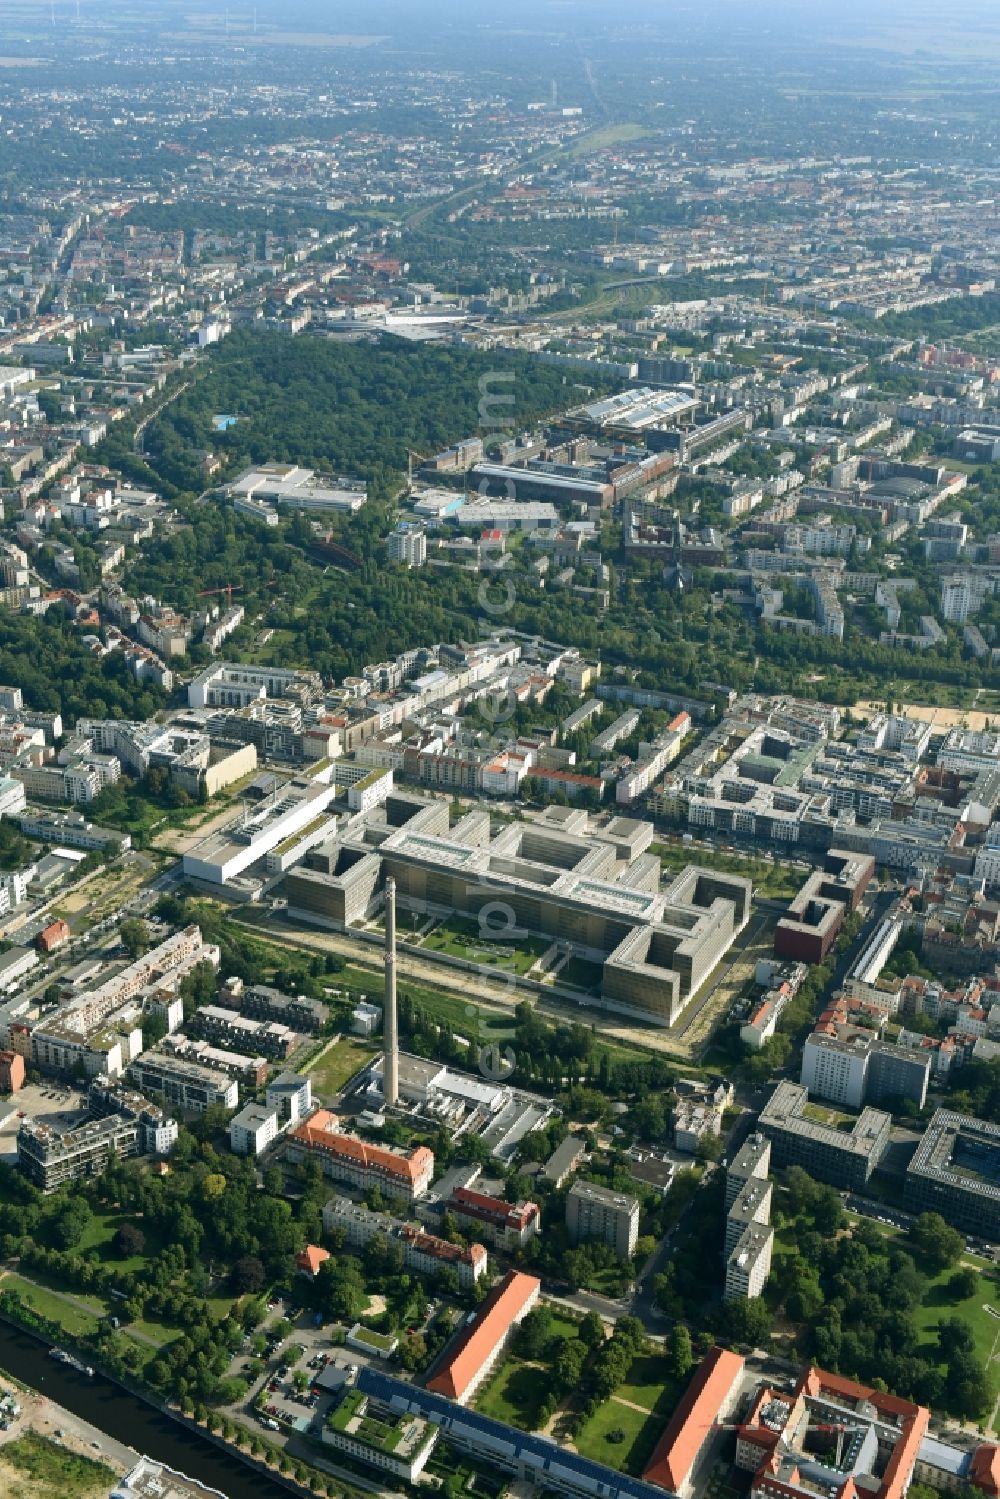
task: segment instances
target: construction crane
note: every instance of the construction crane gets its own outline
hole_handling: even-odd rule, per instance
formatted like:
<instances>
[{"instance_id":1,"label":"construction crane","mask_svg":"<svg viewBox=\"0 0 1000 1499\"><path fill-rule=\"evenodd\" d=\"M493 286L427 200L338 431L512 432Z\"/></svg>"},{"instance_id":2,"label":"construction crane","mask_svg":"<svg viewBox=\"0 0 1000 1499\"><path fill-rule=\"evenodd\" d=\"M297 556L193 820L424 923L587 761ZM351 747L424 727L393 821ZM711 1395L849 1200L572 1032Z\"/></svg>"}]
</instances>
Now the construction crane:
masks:
<instances>
[{"instance_id":1,"label":"construction crane","mask_svg":"<svg viewBox=\"0 0 1000 1499\"><path fill-rule=\"evenodd\" d=\"M204 597L215 596L225 593L227 596L227 607L232 608L232 596L234 592L242 591L242 585L237 585L228 584L222 587L200 591L196 597Z\"/></svg>"},{"instance_id":2,"label":"construction crane","mask_svg":"<svg viewBox=\"0 0 1000 1499\"><path fill-rule=\"evenodd\" d=\"M407 457L408 491L412 491L413 477L413 459L415 458L422 464L428 456L407 448Z\"/></svg>"}]
</instances>

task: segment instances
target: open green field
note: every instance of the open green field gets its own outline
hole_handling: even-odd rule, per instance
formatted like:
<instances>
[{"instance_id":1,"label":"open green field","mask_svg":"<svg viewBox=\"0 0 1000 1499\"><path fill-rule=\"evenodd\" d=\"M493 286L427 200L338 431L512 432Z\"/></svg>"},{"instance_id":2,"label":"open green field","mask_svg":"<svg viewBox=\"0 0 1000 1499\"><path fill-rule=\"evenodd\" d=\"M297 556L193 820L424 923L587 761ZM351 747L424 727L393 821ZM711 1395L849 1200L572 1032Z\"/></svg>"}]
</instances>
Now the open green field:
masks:
<instances>
[{"instance_id":1,"label":"open green field","mask_svg":"<svg viewBox=\"0 0 1000 1499\"><path fill-rule=\"evenodd\" d=\"M573 1439L578 1451L584 1456L620 1471L639 1476L647 1464L664 1425L663 1417L631 1408L612 1397L594 1413Z\"/></svg>"},{"instance_id":2,"label":"open green field","mask_svg":"<svg viewBox=\"0 0 1000 1499\"><path fill-rule=\"evenodd\" d=\"M541 1407L551 1388L551 1377L547 1371L508 1357L475 1404L479 1412L527 1431L536 1430L539 1424Z\"/></svg>"},{"instance_id":3,"label":"open green field","mask_svg":"<svg viewBox=\"0 0 1000 1499\"><path fill-rule=\"evenodd\" d=\"M649 1411L663 1414L672 1408L677 1396L673 1381L666 1370L664 1357L659 1352L639 1355L634 1359L625 1382L616 1392L620 1397Z\"/></svg>"},{"instance_id":4,"label":"open green field","mask_svg":"<svg viewBox=\"0 0 1000 1499\"><path fill-rule=\"evenodd\" d=\"M1000 1342L1000 1293L992 1276L981 1273L979 1286L974 1296L958 1302L947 1292L947 1282L956 1271L953 1267L934 1277L922 1304L913 1311L913 1319L922 1336L921 1352L928 1353L936 1341L937 1329L941 1321L951 1317L958 1317L970 1327L974 1335L977 1353L985 1362L989 1379L994 1390L1000 1394L1000 1379L991 1358L995 1345ZM987 1305L994 1307L999 1315L993 1317L986 1309Z\"/></svg>"},{"instance_id":5,"label":"open green field","mask_svg":"<svg viewBox=\"0 0 1000 1499\"><path fill-rule=\"evenodd\" d=\"M375 1053L377 1048L368 1043L343 1035L308 1071L314 1090L323 1100L336 1094L343 1086Z\"/></svg>"}]
</instances>

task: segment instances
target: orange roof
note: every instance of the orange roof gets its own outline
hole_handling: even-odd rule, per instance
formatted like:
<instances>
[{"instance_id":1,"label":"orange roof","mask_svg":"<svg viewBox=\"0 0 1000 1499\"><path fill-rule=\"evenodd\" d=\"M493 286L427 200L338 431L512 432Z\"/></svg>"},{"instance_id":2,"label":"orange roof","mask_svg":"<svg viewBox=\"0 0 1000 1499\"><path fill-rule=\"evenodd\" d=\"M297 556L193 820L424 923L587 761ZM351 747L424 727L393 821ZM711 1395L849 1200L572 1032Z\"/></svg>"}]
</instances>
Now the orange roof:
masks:
<instances>
[{"instance_id":1,"label":"orange roof","mask_svg":"<svg viewBox=\"0 0 1000 1499\"><path fill-rule=\"evenodd\" d=\"M883 1471L879 1499L903 1499L911 1477L921 1442L928 1431L930 1413L928 1409L891 1394L872 1389L838 1375L810 1367L799 1382L798 1390L810 1395L820 1394L824 1391L852 1400L867 1400L880 1412L896 1418L900 1426L900 1436Z\"/></svg>"},{"instance_id":2,"label":"orange roof","mask_svg":"<svg viewBox=\"0 0 1000 1499\"><path fill-rule=\"evenodd\" d=\"M355 1137L337 1131L338 1117L326 1110L318 1110L311 1118L290 1132L290 1137L311 1149L317 1149L346 1160L351 1160L364 1169L378 1170L415 1184L428 1168L433 1169L433 1153L424 1146L416 1147L406 1155L386 1148L370 1145Z\"/></svg>"},{"instance_id":3,"label":"orange roof","mask_svg":"<svg viewBox=\"0 0 1000 1499\"><path fill-rule=\"evenodd\" d=\"M643 1476L644 1480L676 1493L682 1488L701 1450L744 1368L744 1357L720 1347L713 1347L700 1363L670 1421L661 1436Z\"/></svg>"},{"instance_id":4,"label":"orange roof","mask_svg":"<svg viewBox=\"0 0 1000 1499\"><path fill-rule=\"evenodd\" d=\"M459 1402L466 1393L488 1357L500 1346L514 1324L526 1310L540 1288L540 1281L535 1277L511 1270L493 1290L482 1304L474 1320L463 1332L455 1349L427 1383L427 1389Z\"/></svg>"},{"instance_id":5,"label":"orange roof","mask_svg":"<svg viewBox=\"0 0 1000 1499\"><path fill-rule=\"evenodd\" d=\"M978 1446L973 1453L968 1475L969 1483L990 1495L1000 1494L1000 1448L997 1444L989 1443Z\"/></svg>"},{"instance_id":6,"label":"orange roof","mask_svg":"<svg viewBox=\"0 0 1000 1499\"><path fill-rule=\"evenodd\" d=\"M299 1269L315 1276L323 1262L330 1258L330 1252L319 1246L308 1244L296 1257L296 1264Z\"/></svg>"}]
</instances>

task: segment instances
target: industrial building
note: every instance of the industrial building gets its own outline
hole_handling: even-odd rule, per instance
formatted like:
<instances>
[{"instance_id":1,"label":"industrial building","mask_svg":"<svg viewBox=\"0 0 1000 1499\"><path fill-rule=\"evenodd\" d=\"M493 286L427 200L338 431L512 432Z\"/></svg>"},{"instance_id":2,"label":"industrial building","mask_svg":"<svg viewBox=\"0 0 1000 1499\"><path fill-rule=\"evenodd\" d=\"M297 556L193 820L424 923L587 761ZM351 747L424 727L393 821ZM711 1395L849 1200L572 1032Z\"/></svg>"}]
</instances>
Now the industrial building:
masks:
<instances>
[{"instance_id":1,"label":"industrial building","mask_svg":"<svg viewBox=\"0 0 1000 1499\"><path fill-rule=\"evenodd\" d=\"M647 851L653 825L619 817L612 830L565 832L552 821L514 822L493 837L488 813L476 809L450 827L447 802L392 791L373 817L348 826L287 876L284 887L292 917L339 929L376 914L386 876L394 878L399 906L411 914L479 918L483 909L501 900L512 908L518 927L572 946L578 955L602 965L601 999L606 1007L669 1027L728 950L750 914L751 882L692 864L662 888L659 860Z\"/></svg>"},{"instance_id":2,"label":"industrial building","mask_svg":"<svg viewBox=\"0 0 1000 1499\"><path fill-rule=\"evenodd\" d=\"M336 795L336 787L305 780L288 782L262 805L252 810L247 809L225 828L210 834L182 857L185 877L214 886L229 884L270 853L297 836L304 844L313 835L318 843L333 832L337 821L325 814Z\"/></svg>"},{"instance_id":3,"label":"industrial building","mask_svg":"<svg viewBox=\"0 0 1000 1499\"><path fill-rule=\"evenodd\" d=\"M845 1132L825 1116L829 1111L813 1110L805 1087L790 1081L782 1081L777 1085L759 1117L759 1128L771 1140L773 1161L778 1166L800 1165L819 1180L850 1190L862 1190L878 1166L888 1145L892 1121L890 1114L868 1107L863 1109L850 1132Z\"/></svg>"}]
</instances>

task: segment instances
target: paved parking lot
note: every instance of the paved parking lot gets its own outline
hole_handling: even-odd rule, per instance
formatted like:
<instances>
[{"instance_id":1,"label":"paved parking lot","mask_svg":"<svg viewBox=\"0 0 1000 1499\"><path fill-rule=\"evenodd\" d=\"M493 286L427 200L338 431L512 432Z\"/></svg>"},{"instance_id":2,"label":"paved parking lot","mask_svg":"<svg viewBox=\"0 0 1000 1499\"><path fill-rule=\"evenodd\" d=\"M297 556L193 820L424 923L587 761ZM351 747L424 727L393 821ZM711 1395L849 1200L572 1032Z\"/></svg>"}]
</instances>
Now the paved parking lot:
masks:
<instances>
[{"instance_id":1,"label":"paved parking lot","mask_svg":"<svg viewBox=\"0 0 1000 1499\"><path fill-rule=\"evenodd\" d=\"M0 1106L6 1117L0 1125L0 1159L11 1161L16 1158L16 1135L23 1115L62 1131L88 1116L84 1095L76 1088L56 1082L45 1082L39 1085L29 1084L13 1095L7 1104Z\"/></svg>"}]
</instances>

